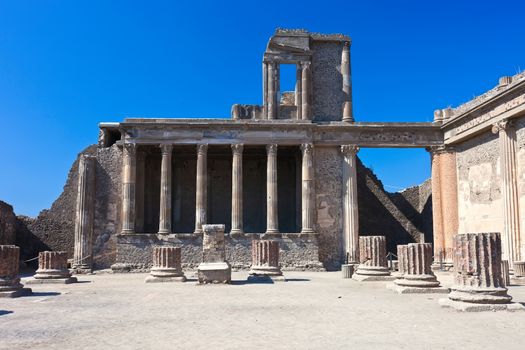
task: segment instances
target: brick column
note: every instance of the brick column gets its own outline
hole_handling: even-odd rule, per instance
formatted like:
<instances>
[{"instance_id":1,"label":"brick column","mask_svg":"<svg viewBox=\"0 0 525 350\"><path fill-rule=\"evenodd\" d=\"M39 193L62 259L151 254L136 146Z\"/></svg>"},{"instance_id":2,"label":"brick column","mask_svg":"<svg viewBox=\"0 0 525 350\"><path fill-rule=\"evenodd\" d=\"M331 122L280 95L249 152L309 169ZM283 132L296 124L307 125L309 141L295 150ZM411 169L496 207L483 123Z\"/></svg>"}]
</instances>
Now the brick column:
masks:
<instances>
[{"instance_id":1,"label":"brick column","mask_svg":"<svg viewBox=\"0 0 525 350\"><path fill-rule=\"evenodd\" d=\"M0 298L5 297L17 297L31 294L31 289L23 288L23 286L20 282L19 273L19 264L20 248L13 245L0 245Z\"/></svg>"}]
</instances>

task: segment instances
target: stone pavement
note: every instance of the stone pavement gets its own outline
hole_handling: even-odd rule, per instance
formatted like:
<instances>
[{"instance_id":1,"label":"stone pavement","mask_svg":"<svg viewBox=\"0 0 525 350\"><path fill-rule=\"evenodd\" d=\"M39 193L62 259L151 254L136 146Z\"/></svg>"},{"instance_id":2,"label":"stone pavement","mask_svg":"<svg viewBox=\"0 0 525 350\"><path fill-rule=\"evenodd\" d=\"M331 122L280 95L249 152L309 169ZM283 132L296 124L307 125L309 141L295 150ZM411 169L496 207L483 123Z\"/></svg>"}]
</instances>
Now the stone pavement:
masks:
<instances>
[{"instance_id":1,"label":"stone pavement","mask_svg":"<svg viewBox=\"0 0 525 350\"><path fill-rule=\"evenodd\" d=\"M340 278L342 272L287 272L288 282L271 284L250 284L246 282L248 271L232 273L233 285L197 285L195 273L186 271L188 282L171 284L144 284L145 274L101 274L80 276L79 280L92 282L69 285L34 285L34 296L0 300L0 349L178 349L353 349L457 349L487 348L523 349L522 333L525 322L525 312L506 312L461 313L439 306L437 300L441 295L399 295L385 288L385 282L360 282ZM525 302L525 286L511 286L509 292L516 301ZM437 274L443 285L450 286L452 279L450 274Z\"/></svg>"}]
</instances>

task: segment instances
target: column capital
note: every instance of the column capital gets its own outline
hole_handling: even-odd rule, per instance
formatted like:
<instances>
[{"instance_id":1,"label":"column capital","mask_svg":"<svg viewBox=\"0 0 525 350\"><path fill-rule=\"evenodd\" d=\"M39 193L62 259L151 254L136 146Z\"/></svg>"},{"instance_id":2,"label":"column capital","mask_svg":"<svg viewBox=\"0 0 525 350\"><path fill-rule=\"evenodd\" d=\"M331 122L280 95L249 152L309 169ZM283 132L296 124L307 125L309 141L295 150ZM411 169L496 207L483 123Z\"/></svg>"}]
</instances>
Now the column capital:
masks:
<instances>
[{"instance_id":1,"label":"column capital","mask_svg":"<svg viewBox=\"0 0 525 350\"><path fill-rule=\"evenodd\" d=\"M348 49L350 47L351 43L350 41L345 41L344 44L344 48Z\"/></svg>"},{"instance_id":2,"label":"column capital","mask_svg":"<svg viewBox=\"0 0 525 350\"><path fill-rule=\"evenodd\" d=\"M206 155L208 147L208 144L198 144L197 147L197 154L200 155Z\"/></svg>"},{"instance_id":3,"label":"column capital","mask_svg":"<svg viewBox=\"0 0 525 350\"><path fill-rule=\"evenodd\" d=\"M312 150L313 152L313 147L314 147L312 143L304 143L303 145L302 143L300 147L303 154L311 154Z\"/></svg>"},{"instance_id":4,"label":"column capital","mask_svg":"<svg viewBox=\"0 0 525 350\"><path fill-rule=\"evenodd\" d=\"M342 145L341 147L341 151L345 157L351 156L355 156L358 152L359 151L359 147L356 145Z\"/></svg>"},{"instance_id":5,"label":"column capital","mask_svg":"<svg viewBox=\"0 0 525 350\"><path fill-rule=\"evenodd\" d=\"M171 154L173 147L173 145L171 144L160 144L159 146L161 149L162 155L166 155Z\"/></svg>"},{"instance_id":6,"label":"column capital","mask_svg":"<svg viewBox=\"0 0 525 350\"><path fill-rule=\"evenodd\" d=\"M514 126L513 120L508 119L504 119L493 124L492 128L492 132L495 134L499 133L499 132L508 130L510 128Z\"/></svg>"},{"instance_id":7,"label":"column capital","mask_svg":"<svg viewBox=\"0 0 525 350\"><path fill-rule=\"evenodd\" d=\"M277 144L270 144L266 146L267 154L270 155L276 155L278 146Z\"/></svg>"},{"instance_id":8,"label":"column capital","mask_svg":"<svg viewBox=\"0 0 525 350\"><path fill-rule=\"evenodd\" d=\"M300 61L301 67L303 70L308 69L310 68L311 62L309 61L302 61L301 63Z\"/></svg>"},{"instance_id":9,"label":"column capital","mask_svg":"<svg viewBox=\"0 0 525 350\"><path fill-rule=\"evenodd\" d=\"M124 143L123 145L123 149L126 154L130 156L135 156L137 148L137 145L133 143Z\"/></svg>"},{"instance_id":10,"label":"column capital","mask_svg":"<svg viewBox=\"0 0 525 350\"><path fill-rule=\"evenodd\" d=\"M242 144L232 144L231 147L232 151L234 155L242 155L244 145Z\"/></svg>"},{"instance_id":11,"label":"column capital","mask_svg":"<svg viewBox=\"0 0 525 350\"><path fill-rule=\"evenodd\" d=\"M426 151L431 153L432 154L436 154L453 153L455 152L455 148L453 146L441 145L437 145L433 146L429 146L425 148Z\"/></svg>"}]
</instances>

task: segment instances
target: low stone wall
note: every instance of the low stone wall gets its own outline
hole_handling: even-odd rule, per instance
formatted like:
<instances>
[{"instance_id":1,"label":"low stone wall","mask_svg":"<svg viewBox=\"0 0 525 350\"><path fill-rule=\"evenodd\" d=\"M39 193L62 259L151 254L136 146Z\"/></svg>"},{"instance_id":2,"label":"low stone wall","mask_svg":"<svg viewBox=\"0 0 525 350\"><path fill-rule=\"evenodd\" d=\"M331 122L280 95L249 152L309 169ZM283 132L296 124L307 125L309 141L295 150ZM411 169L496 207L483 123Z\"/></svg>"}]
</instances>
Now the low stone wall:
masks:
<instances>
[{"instance_id":1,"label":"low stone wall","mask_svg":"<svg viewBox=\"0 0 525 350\"><path fill-rule=\"evenodd\" d=\"M116 264L125 268L138 271L151 268L152 262L152 250L155 245L179 245L182 249L182 267L191 269L196 268L202 260L202 238L191 234L171 234L167 235L151 234L132 234L126 235L118 234L116 241ZM324 270L323 265L319 262L318 241L317 236L305 236L295 233L283 234L281 238L275 238L279 242L281 267L286 270ZM225 236L226 246L226 258L233 268L240 269L248 269L251 265L251 250L252 240L261 238L259 234L248 234L244 237L236 238Z\"/></svg>"}]
</instances>

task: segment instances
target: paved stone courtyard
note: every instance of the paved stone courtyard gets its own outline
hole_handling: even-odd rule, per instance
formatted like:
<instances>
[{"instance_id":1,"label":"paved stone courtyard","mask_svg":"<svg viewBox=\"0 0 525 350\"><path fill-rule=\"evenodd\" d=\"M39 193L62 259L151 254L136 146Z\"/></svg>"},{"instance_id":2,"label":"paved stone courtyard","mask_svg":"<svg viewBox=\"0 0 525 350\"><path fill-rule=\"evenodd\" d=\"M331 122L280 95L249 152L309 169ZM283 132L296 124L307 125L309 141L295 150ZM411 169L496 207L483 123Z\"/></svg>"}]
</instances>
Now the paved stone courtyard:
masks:
<instances>
[{"instance_id":1,"label":"paved stone courtyard","mask_svg":"<svg viewBox=\"0 0 525 350\"><path fill-rule=\"evenodd\" d=\"M271 284L246 284L247 272L233 272L233 285L196 285L196 274L186 272L190 280L186 283L144 284L145 274L100 274L80 277L89 282L70 285L33 285L35 296L0 300L0 349L144 349L148 348L237 349L355 349L364 348L415 349L492 348L522 349L525 312L460 313L440 307L437 302L439 295L399 295L385 288L385 282L360 282L340 279L340 272L317 273L313 272L284 272L290 281ZM509 291L516 301L525 302L525 286L512 286ZM439 274L439 278L450 284L451 276Z\"/></svg>"}]
</instances>

